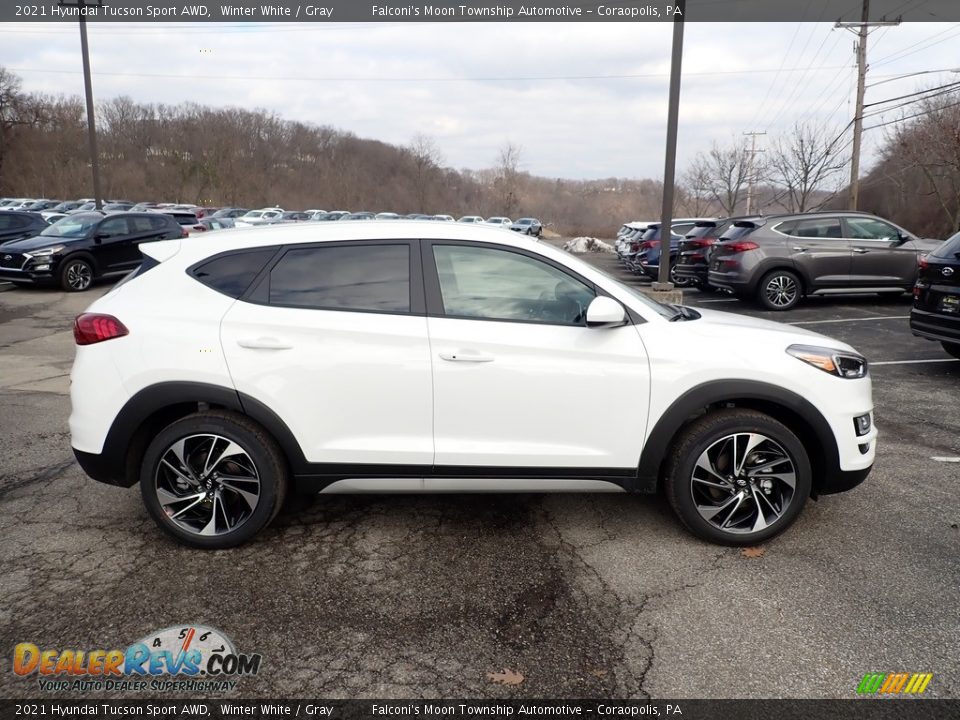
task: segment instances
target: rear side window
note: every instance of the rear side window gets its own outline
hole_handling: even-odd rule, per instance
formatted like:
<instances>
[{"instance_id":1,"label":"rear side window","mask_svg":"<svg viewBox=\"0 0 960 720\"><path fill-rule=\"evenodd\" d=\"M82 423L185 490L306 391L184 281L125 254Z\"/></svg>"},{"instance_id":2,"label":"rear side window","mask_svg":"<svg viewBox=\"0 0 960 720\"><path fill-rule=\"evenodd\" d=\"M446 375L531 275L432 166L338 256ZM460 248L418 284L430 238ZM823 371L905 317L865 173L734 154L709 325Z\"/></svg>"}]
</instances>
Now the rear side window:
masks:
<instances>
[{"instance_id":1,"label":"rear side window","mask_svg":"<svg viewBox=\"0 0 960 720\"><path fill-rule=\"evenodd\" d=\"M13 229L26 227L27 223L27 218L21 217L11 214L2 214L0 217L0 230L5 229Z\"/></svg>"},{"instance_id":2,"label":"rear side window","mask_svg":"<svg viewBox=\"0 0 960 720\"><path fill-rule=\"evenodd\" d=\"M960 256L960 232L950 238L944 241L942 245L929 254L933 257L954 260Z\"/></svg>"},{"instance_id":3,"label":"rear side window","mask_svg":"<svg viewBox=\"0 0 960 720\"><path fill-rule=\"evenodd\" d=\"M398 313L410 312L410 267L409 246L405 244L365 244L361 246L335 246L289 249L271 270L269 282L269 304L328 310Z\"/></svg>"},{"instance_id":4,"label":"rear side window","mask_svg":"<svg viewBox=\"0 0 960 720\"><path fill-rule=\"evenodd\" d=\"M219 256L194 267L190 270L191 275L200 282L217 291L234 298L242 296L257 275L276 252L276 248L259 248L255 250L238 252Z\"/></svg>"},{"instance_id":5,"label":"rear side window","mask_svg":"<svg viewBox=\"0 0 960 720\"><path fill-rule=\"evenodd\" d=\"M165 230L169 230L173 229L168 221L166 217L159 217L150 217L149 220L153 229L162 231Z\"/></svg>"},{"instance_id":6,"label":"rear side window","mask_svg":"<svg viewBox=\"0 0 960 720\"><path fill-rule=\"evenodd\" d=\"M132 228L132 232L136 233L145 232L149 232L154 228L150 218L142 217L131 217L130 221Z\"/></svg>"}]
</instances>

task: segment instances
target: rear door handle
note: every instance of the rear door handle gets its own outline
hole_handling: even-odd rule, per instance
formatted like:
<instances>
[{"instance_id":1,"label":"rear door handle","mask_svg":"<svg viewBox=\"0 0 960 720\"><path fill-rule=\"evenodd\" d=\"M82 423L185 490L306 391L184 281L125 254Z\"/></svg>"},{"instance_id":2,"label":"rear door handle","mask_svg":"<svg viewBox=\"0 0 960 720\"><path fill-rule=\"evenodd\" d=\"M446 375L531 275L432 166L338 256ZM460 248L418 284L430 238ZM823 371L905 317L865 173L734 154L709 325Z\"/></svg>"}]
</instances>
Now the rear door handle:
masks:
<instances>
[{"instance_id":1,"label":"rear door handle","mask_svg":"<svg viewBox=\"0 0 960 720\"><path fill-rule=\"evenodd\" d=\"M807 248L799 246L794 246L793 245L792 250L798 252L806 252Z\"/></svg>"},{"instance_id":2,"label":"rear door handle","mask_svg":"<svg viewBox=\"0 0 960 720\"><path fill-rule=\"evenodd\" d=\"M494 357L486 354L473 351L465 351L460 350L451 352L443 352L439 353L439 357L444 360L454 362L484 363L493 361Z\"/></svg>"},{"instance_id":3,"label":"rear door handle","mask_svg":"<svg viewBox=\"0 0 960 720\"><path fill-rule=\"evenodd\" d=\"M853 252L860 254L865 254L869 252L869 250L864 248L855 248L854 247Z\"/></svg>"},{"instance_id":4,"label":"rear door handle","mask_svg":"<svg viewBox=\"0 0 960 720\"><path fill-rule=\"evenodd\" d=\"M237 340L237 344L241 347L251 349L285 350L292 348L292 345L274 337L259 337L255 338L242 338Z\"/></svg>"}]
</instances>

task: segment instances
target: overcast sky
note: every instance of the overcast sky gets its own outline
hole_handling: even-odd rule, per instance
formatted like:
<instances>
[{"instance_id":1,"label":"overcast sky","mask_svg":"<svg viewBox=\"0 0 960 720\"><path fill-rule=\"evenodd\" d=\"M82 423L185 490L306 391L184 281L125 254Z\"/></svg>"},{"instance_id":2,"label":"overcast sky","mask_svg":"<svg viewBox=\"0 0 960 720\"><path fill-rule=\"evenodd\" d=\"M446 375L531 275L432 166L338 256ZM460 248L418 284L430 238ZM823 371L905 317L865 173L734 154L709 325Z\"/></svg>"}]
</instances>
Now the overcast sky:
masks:
<instances>
[{"instance_id":1,"label":"overcast sky","mask_svg":"<svg viewBox=\"0 0 960 720\"><path fill-rule=\"evenodd\" d=\"M508 141L522 147L522 168L536 175L579 178L662 177L671 29L666 23L636 23L306 24L145 24L91 23L89 32L95 97L100 100L126 94L141 102L175 104L184 102L271 109L286 118L329 126L391 143L407 145L418 132L433 137L447 166L476 169L493 166L500 148ZM851 119L855 76L852 34L824 22L801 23L686 24L679 147L679 169L697 152L751 130L769 132L759 148L799 120L825 123L839 133ZM23 77L25 90L83 95L78 32L73 24L44 25L0 24L0 63ZM903 74L959 67L960 23L917 23L873 30L869 39L870 84ZM960 74L932 73L883 83L866 90L868 103L959 80ZM865 134L866 163L885 130L875 128ZM892 118L895 114L867 119L866 125Z\"/></svg>"}]
</instances>

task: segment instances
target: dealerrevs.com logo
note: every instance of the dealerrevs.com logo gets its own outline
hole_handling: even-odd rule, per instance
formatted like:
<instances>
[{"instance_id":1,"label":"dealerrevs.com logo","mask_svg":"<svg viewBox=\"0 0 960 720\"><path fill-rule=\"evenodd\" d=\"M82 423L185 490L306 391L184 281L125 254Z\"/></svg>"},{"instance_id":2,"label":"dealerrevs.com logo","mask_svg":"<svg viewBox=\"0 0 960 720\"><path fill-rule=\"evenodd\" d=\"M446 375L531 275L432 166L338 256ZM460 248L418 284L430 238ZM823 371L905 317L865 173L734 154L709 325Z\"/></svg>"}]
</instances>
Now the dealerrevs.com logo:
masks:
<instances>
[{"instance_id":1,"label":"dealerrevs.com logo","mask_svg":"<svg viewBox=\"0 0 960 720\"><path fill-rule=\"evenodd\" d=\"M239 677L258 675L261 663L261 654L238 654L232 641L220 631L199 625L169 627L150 634L122 650L41 648L30 642L18 643L14 649L13 672L24 677L36 675L41 691L184 692L219 692L231 690L237 686Z\"/></svg>"}]
</instances>

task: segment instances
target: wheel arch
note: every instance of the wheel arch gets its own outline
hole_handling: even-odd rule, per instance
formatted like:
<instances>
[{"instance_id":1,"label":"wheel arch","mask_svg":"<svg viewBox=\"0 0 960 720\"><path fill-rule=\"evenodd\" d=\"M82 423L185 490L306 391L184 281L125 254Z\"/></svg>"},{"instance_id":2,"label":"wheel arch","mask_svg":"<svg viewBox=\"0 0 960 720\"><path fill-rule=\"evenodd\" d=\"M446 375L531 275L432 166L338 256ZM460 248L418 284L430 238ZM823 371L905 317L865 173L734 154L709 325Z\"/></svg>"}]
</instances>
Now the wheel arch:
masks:
<instances>
[{"instance_id":1,"label":"wheel arch","mask_svg":"<svg viewBox=\"0 0 960 720\"><path fill-rule=\"evenodd\" d=\"M175 421L199 410L212 408L232 411L245 416L257 423L278 443L292 471L301 468L306 463L301 448L287 425L264 404L231 388L211 384L190 382L164 382L145 388L131 397L115 418L107 435L101 455L105 476L96 478L109 483L129 488L138 481L141 461L148 445L160 430Z\"/></svg>"},{"instance_id":2,"label":"wheel arch","mask_svg":"<svg viewBox=\"0 0 960 720\"><path fill-rule=\"evenodd\" d=\"M654 491L659 490L663 481L666 462L672 447L688 424L704 414L721 407L742 407L764 412L785 425L798 437L808 453L812 472L812 494L815 498L834 473L839 472L839 455L835 438L829 424L816 407L803 397L781 387L757 381L724 381L709 382L690 389L676 400L658 420L649 435L641 454L638 471L638 490Z\"/></svg>"},{"instance_id":3,"label":"wheel arch","mask_svg":"<svg viewBox=\"0 0 960 720\"><path fill-rule=\"evenodd\" d=\"M64 256L59 262L57 272L62 274L62 270L71 260L82 259L91 265L95 279L100 276L100 268L96 258L88 249L79 249L71 252Z\"/></svg>"}]
</instances>

